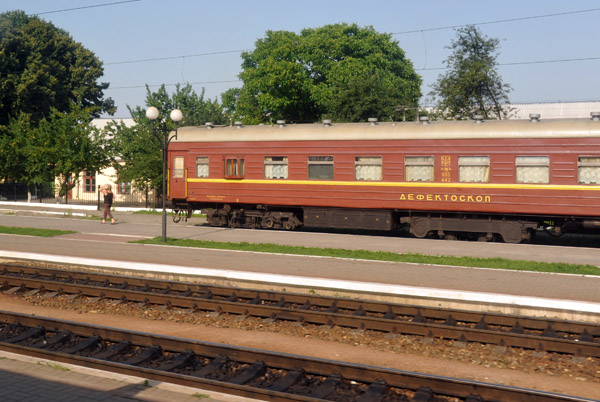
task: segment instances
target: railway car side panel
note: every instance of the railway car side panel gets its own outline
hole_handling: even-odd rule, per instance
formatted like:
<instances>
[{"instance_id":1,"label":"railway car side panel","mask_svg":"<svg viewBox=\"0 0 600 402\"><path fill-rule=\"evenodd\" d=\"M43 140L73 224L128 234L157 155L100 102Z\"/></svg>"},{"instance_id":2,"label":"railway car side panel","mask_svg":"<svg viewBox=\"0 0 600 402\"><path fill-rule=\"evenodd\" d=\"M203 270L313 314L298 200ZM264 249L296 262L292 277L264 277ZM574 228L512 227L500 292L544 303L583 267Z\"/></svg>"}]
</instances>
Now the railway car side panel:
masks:
<instances>
[{"instance_id":1,"label":"railway car side panel","mask_svg":"<svg viewBox=\"0 0 600 402\"><path fill-rule=\"evenodd\" d=\"M540 223L544 218L585 221L593 227L600 219L600 141L594 137L511 138L372 140L368 138L350 141L317 140L261 141L222 141L175 143L171 155L174 175L178 153L186 152L183 185L173 176L171 197L175 202L193 208L238 208L253 218L245 221L257 225L264 213L249 212L254 209L287 211L286 219L296 216L312 226L344 227L348 221L357 222L360 227L392 227L404 217L419 216L421 227L460 227L460 222L449 223L448 217L474 220L497 216L510 218L522 216ZM427 216L437 214L445 219L443 223Z\"/></svg>"}]
</instances>

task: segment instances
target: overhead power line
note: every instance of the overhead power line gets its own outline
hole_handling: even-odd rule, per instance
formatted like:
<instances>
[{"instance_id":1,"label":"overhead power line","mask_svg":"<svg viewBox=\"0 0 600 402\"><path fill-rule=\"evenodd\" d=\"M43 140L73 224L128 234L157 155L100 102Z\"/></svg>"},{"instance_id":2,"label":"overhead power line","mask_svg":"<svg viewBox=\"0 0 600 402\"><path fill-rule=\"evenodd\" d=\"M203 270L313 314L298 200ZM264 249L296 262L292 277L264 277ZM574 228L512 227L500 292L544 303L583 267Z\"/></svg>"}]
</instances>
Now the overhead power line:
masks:
<instances>
[{"instance_id":1,"label":"overhead power line","mask_svg":"<svg viewBox=\"0 0 600 402\"><path fill-rule=\"evenodd\" d=\"M104 3L95 5L84 6L72 8L57 10L56 10L37 13L30 14L33 15L41 15L48 14L65 12L78 10L85 9L101 7L116 5L121 4L142 1L140 0L125 0L121 1L108 3Z\"/></svg>"},{"instance_id":2,"label":"overhead power line","mask_svg":"<svg viewBox=\"0 0 600 402\"><path fill-rule=\"evenodd\" d=\"M166 86L175 86L183 83L172 83L168 84L156 84L136 85L132 86L110 87L105 90L128 89L134 89L145 88L146 86L151 87L159 87L163 85ZM184 84L196 85L215 84L226 83L230 83L241 82L241 80L224 80L222 81L214 81L194 82L186 83Z\"/></svg>"},{"instance_id":3,"label":"overhead power line","mask_svg":"<svg viewBox=\"0 0 600 402\"><path fill-rule=\"evenodd\" d=\"M507 66L520 65L543 64L559 63L566 62L587 61L600 60L600 57L590 57L586 58L576 58L562 59L548 60L530 61L516 62L498 63L497 66ZM447 69L447 67L434 67L430 68L415 69L418 71L443 70Z\"/></svg>"},{"instance_id":4,"label":"overhead power line","mask_svg":"<svg viewBox=\"0 0 600 402\"><path fill-rule=\"evenodd\" d=\"M231 53L238 53L252 49L243 49L241 50L234 50L214 52L203 53L174 56L155 58L123 61L104 63L104 65L111 65L128 64L144 62L157 61L169 60L185 58L198 57L204 56L224 54Z\"/></svg>"},{"instance_id":5,"label":"overhead power line","mask_svg":"<svg viewBox=\"0 0 600 402\"><path fill-rule=\"evenodd\" d=\"M391 35L398 35L431 31L453 29L464 27L471 25L485 25L502 23L519 21L536 19L554 17L561 16L584 13L595 12L600 11L600 8L595 8L591 9L573 11L557 13L541 15L525 17L521 17L506 19L489 21L477 23L466 24L449 26L421 29L391 33Z\"/></svg>"}]
</instances>

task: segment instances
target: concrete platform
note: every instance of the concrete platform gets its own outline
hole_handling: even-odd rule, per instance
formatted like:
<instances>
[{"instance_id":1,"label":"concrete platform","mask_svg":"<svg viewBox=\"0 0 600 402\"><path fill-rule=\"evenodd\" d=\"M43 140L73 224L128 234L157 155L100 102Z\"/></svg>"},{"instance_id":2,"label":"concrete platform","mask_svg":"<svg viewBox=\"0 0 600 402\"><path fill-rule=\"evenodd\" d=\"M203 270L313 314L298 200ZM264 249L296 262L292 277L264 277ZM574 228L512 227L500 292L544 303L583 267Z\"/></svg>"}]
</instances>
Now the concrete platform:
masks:
<instances>
[{"instance_id":1,"label":"concrete platform","mask_svg":"<svg viewBox=\"0 0 600 402\"><path fill-rule=\"evenodd\" d=\"M117 225L102 225L94 209L74 209L63 206L27 205L0 202L0 226L31 227L73 230L78 233L50 238L0 235L0 259L34 260L90 266L98 269L162 277L283 290L295 290L321 294L356 296L406 303L540 315L600 322L600 276L581 276L443 266L284 255L132 244L131 240L161 236L161 219L159 215L142 215L116 210ZM202 225L202 219L194 218L189 222L176 225L169 219L168 237L219 241L265 243L425 254L484 257L498 257L536 261L581 263L600 266L600 248L564 247L512 244L455 242L376 236L215 228ZM69 372L38 359L0 354L0 400L11 401L203 401L246 401L246 399L165 384L78 367L69 367Z\"/></svg>"},{"instance_id":2,"label":"concrete platform","mask_svg":"<svg viewBox=\"0 0 600 402\"><path fill-rule=\"evenodd\" d=\"M250 402L255 400L198 389L170 384L62 363L4 352L0 352L0 400L7 402L64 402L68 401L79 402L83 401L122 402L143 401L162 402L166 401L173 402Z\"/></svg>"}]
</instances>

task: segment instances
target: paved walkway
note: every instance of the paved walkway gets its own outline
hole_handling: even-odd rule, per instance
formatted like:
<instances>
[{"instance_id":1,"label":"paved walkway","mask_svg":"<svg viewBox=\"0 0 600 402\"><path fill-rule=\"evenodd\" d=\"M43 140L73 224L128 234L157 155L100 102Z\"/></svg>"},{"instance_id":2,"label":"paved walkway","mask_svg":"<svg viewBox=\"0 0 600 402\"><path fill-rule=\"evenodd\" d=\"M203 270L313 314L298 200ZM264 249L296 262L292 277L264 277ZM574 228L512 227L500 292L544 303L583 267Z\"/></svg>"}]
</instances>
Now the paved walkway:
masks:
<instances>
[{"instance_id":1,"label":"paved walkway","mask_svg":"<svg viewBox=\"0 0 600 402\"><path fill-rule=\"evenodd\" d=\"M0 400L4 402L80 402L84 401L121 402L144 401L167 402L233 402L252 401L254 400L197 389L169 384L128 376L34 358L4 352L0 352Z\"/></svg>"},{"instance_id":2,"label":"paved walkway","mask_svg":"<svg viewBox=\"0 0 600 402\"><path fill-rule=\"evenodd\" d=\"M373 297L393 296L395 301L409 303L416 297L428 298L433 305L459 307L462 303L488 311L499 306L506 312L545 311L561 318L578 319L579 315L600 321L600 276L580 276L428 265L394 263L283 255L131 244L130 240L156 237L161 235L161 220L159 215L140 215L116 210L117 225L100 224L97 211L78 211L35 206L9 205L0 202L0 226L31 227L75 230L76 234L48 238L0 235L0 257L43 260L139 271L144 273L201 276L223 283L277 284L279 288L300 289L335 294L358 292ZM337 248L376 250L405 253L505 258L600 265L600 247L559 247L536 245L454 242L406 238L315 233L214 228L202 225L198 217L176 226L169 218L168 237L218 241L268 243ZM64 401L73 400L132 401L197 401L196 392L205 396L208 392L180 388L164 390L165 384L146 386L143 380L114 377L108 373L76 370L64 371L33 361L24 362L0 358L0 400L15 401ZM206 401L243 400L238 398L211 394Z\"/></svg>"}]
</instances>

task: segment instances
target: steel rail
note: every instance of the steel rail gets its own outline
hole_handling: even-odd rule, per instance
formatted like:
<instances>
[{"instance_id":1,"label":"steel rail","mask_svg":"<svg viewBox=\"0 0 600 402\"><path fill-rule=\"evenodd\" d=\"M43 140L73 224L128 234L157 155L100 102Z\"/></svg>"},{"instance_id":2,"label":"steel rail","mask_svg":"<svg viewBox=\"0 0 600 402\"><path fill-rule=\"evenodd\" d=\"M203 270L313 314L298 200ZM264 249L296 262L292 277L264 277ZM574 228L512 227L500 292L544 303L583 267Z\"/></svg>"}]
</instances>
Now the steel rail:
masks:
<instances>
[{"instance_id":1,"label":"steel rail","mask_svg":"<svg viewBox=\"0 0 600 402\"><path fill-rule=\"evenodd\" d=\"M541 318L430 308L280 292L270 292L212 286L183 282L150 280L145 278L56 270L5 264L0 272L0 288L10 293L23 292L35 289L56 294L71 294L142 303L146 305L162 305L180 308L324 325L345 327L386 332L396 334L449 339L465 342L475 342L584 356L600 357L600 325Z\"/></svg>"},{"instance_id":2,"label":"steel rail","mask_svg":"<svg viewBox=\"0 0 600 402\"><path fill-rule=\"evenodd\" d=\"M456 399L467 402L495 401L552 402L564 401L590 402L590 399L553 393L384 368L287 354L281 354L254 349L162 336L140 332L0 311L0 350L136 376L161 381L272 401L313 401L344 400L365 402L383 400L400 400L419 401Z\"/></svg>"}]
</instances>

